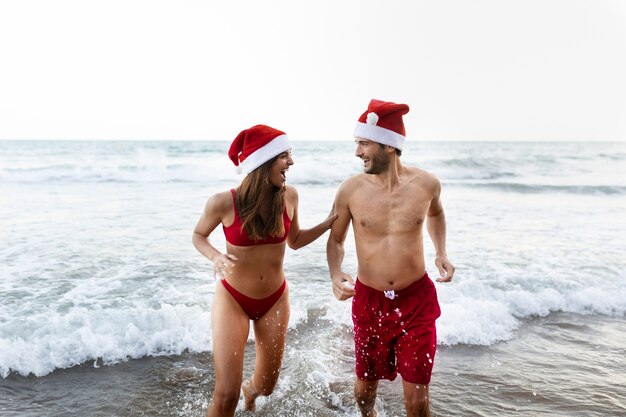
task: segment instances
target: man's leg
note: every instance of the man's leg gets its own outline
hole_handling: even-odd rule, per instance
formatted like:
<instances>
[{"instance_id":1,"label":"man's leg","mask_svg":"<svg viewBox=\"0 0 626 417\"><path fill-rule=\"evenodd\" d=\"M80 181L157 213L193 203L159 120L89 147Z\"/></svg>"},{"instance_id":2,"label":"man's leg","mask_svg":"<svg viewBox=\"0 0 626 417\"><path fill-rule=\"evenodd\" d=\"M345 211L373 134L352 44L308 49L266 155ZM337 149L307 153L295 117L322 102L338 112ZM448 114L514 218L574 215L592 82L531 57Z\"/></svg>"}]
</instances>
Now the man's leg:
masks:
<instances>
[{"instance_id":1,"label":"man's leg","mask_svg":"<svg viewBox=\"0 0 626 417\"><path fill-rule=\"evenodd\" d=\"M429 385L415 384L403 380L404 402L407 413L407 417L431 417L429 406Z\"/></svg>"},{"instance_id":2,"label":"man's leg","mask_svg":"<svg viewBox=\"0 0 626 417\"><path fill-rule=\"evenodd\" d=\"M365 381L357 378L354 391L357 404L360 411L363 417L376 417L377 413L374 407L377 393L378 380L374 381Z\"/></svg>"}]
</instances>

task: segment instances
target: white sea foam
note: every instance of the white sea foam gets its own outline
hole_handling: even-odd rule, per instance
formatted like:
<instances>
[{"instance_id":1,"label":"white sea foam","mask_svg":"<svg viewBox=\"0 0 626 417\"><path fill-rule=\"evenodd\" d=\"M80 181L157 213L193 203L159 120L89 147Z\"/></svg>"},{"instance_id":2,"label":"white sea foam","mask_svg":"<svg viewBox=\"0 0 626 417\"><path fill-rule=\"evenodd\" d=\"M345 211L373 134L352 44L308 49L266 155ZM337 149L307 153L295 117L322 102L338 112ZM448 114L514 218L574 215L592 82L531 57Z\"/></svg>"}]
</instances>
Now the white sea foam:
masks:
<instances>
[{"instance_id":1,"label":"white sea foam","mask_svg":"<svg viewBox=\"0 0 626 417\"><path fill-rule=\"evenodd\" d=\"M112 364L130 358L139 358L147 355L176 354L186 349L196 352L210 350L211 343L207 326L210 322L209 313L203 311L197 306L191 306L163 304L157 308L140 308L104 309L97 306L74 308L63 314L47 311L7 323L1 325L3 333L11 336L0 339L0 374L6 377L11 369L23 375L33 374L41 377L57 368L65 368L92 360L97 364Z\"/></svg>"},{"instance_id":2,"label":"white sea foam","mask_svg":"<svg viewBox=\"0 0 626 417\"><path fill-rule=\"evenodd\" d=\"M584 314L604 314L620 316L626 312L626 291L622 288L617 290L592 288L566 292L560 292L553 288L544 288L537 291L526 291L514 289L506 290L493 290L491 298L461 294L462 291L468 289L469 284L460 289L454 287L444 288L439 284L440 299L450 300L441 303L442 315L438 322L439 342L445 345L466 344L488 345L511 338L514 332L521 324L520 320L534 316L545 316L552 312L560 311Z\"/></svg>"}]
</instances>

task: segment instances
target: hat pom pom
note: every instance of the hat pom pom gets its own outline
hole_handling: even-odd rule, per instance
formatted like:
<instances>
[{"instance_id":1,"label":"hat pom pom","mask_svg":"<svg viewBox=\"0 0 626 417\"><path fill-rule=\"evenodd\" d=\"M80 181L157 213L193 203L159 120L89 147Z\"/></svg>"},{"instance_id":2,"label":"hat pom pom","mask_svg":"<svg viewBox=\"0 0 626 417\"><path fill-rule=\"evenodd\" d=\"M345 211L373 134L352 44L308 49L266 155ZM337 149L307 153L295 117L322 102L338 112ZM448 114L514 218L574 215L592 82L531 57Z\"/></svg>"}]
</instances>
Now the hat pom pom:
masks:
<instances>
[{"instance_id":1,"label":"hat pom pom","mask_svg":"<svg viewBox=\"0 0 626 417\"><path fill-rule=\"evenodd\" d=\"M243 172L243 170L241 166L239 165L235 167L236 173L238 174L242 174Z\"/></svg>"},{"instance_id":2,"label":"hat pom pom","mask_svg":"<svg viewBox=\"0 0 626 417\"><path fill-rule=\"evenodd\" d=\"M366 123L369 125L377 125L378 121L379 121L379 117L376 113L372 112L371 112L367 114Z\"/></svg>"}]
</instances>

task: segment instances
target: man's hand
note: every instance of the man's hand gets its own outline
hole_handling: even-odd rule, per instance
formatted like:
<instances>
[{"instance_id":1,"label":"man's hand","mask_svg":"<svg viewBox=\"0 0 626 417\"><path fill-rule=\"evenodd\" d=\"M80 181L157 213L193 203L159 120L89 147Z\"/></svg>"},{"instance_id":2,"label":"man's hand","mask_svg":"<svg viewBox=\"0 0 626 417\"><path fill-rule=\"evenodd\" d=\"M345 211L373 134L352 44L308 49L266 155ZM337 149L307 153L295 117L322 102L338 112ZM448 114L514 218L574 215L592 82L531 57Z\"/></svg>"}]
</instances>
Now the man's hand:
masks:
<instances>
[{"instance_id":1,"label":"man's hand","mask_svg":"<svg viewBox=\"0 0 626 417\"><path fill-rule=\"evenodd\" d=\"M441 277L436 279L437 282L449 282L452 280L455 270L454 265L448 260L446 256L438 256L435 260L435 264L438 269Z\"/></svg>"},{"instance_id":2,"label":"man's hand","mask_svg":"<svg viewBox=\"0 0 626 417\"><path fill-rule=\"evenodd\" d=\"M347 273L341 272L333 276L332 275L333 292L336 298L341 301L348 299L354 295L354 287L355 283L353 279ZM350 286L346 285L349 284Z\"/></svg>"}]
</instances>

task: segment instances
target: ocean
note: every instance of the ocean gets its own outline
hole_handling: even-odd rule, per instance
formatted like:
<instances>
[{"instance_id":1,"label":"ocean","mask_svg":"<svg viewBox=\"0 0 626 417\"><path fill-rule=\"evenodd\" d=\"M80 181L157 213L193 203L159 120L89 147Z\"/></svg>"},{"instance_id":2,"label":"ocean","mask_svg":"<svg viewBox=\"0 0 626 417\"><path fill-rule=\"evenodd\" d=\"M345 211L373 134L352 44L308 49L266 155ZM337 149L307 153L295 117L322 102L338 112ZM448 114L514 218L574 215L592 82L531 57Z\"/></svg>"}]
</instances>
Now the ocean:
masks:
<instances>
[{"instance_id":1,"label":"ocean","mask_svg":"<svg viewBox=\"0 0 626 417\"><path fill-rule=\"evenodd\" d=\"M208 196L235 187L241 179L226 156L228 142L70 141L0 141L0 416L204 416L214 386L210 313L215 283L210 263L193 248L190 237ZM626 143L452 142L408 142L401 158L403 163L424 168L441 178L448 233L446 251L458 270L451 284L436 284L442 311L438 324L438 348L431 386L431 409L434 416L626 416ZM350 303L334 300L325 262L325 237L298 251L287 250L284 269L290 286L291 316L281 378L274 394L258 401L257 416L357 416L353 395L354 365ZM286 181L298 189L300 225L306 228L326 218L340 182L362 170L351 140L293 142L294 162ZM380 417L404 416L400 381L381 382L377 404ZM353 237L348 234L344 271L356 274ZM427 271L436 277L432 244L425 235ZM244 376L253 372L252 334L246 353ZM218 228L210 239L223 250L224 238Z\"/></svg>"}]
</instances>

